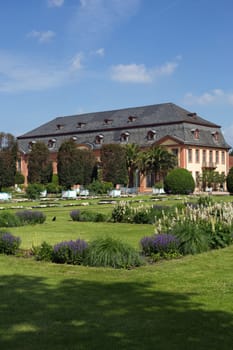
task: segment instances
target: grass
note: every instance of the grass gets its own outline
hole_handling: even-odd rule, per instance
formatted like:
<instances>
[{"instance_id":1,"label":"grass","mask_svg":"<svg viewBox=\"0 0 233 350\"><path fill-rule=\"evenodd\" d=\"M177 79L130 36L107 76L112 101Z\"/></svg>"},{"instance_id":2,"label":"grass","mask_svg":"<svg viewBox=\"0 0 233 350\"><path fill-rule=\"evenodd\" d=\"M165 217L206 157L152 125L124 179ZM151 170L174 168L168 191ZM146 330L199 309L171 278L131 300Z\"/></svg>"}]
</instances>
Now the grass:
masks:
<instances>
[{"instance_id":1,"label":"grass","mask_svg":"<svg viewBox=\"0 0 233 350\"><path fill-rule=\"evenodd\" d=\"M228 350L232 348L233 310L232 296L233 292L233 246L227 248L176 260L157 263L130 270L117 270L109 268L92 268L80 266L60 265L42 262L37 262L32 259L0 255L0 350L87 350L132 349L186 350L219 349ZM22 246L26 249L45 240L52 244L65 240L80 238L91 240L99 237L111 235L137 247L140 238L153 233L153 225L73 222L69 217L70 208L63 207L42 210L48 216L45 224L8 229L14 234L19 235L22 239ZM52 221L53 215L57 217L56 221Z\"/></svg>"},{"instance_id":2,"label":"grass","mask_svg":"<svg viewBox=\"0 0 233 350\"><path fill-rule=\"evenodd\" d=\"M134 270L119 270L39 263L32 260L13 257L0 256L0 270L1 274L0 287L1 292L0 345L1 349L33 350L114 349L192 349L224 349L228 350L232 348L233 307L232 301L233 283L233 247L226 249L149 266L145 266Z\"/></svg>"}]
</instances>

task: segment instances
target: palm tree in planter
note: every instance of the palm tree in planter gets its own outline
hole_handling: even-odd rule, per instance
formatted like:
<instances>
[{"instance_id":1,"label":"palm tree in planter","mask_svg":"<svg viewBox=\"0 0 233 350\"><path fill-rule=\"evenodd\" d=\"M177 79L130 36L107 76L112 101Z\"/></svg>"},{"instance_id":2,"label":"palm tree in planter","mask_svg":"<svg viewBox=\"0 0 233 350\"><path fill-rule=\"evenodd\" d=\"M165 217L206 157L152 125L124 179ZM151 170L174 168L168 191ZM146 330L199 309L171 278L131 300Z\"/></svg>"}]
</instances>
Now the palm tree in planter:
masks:
<instances>
[{"instance_id":1,"label":"palm tree in planter","mask_svg":"<svg viewBox=\"0 0 233 350\"><path fill-rule=\"evenodd\" d=\"M155 181L161 182L167 174L169 170L174 169L177 165L177 157L172 153L167 150L163 147L159 146L152 146L148 151L144 152L140 155L138 164L139 166L140 171L144 174L154 174Z\"/></svg>"},{"instance_id":2,"label":"palm tree in planter","mask_svg":"<svg viewBox=\"0 0 233 350\"><path fill-rule=\"evenodd\" d=\"M140 147L136 144L127 144L126 146L125 144L126 154L126 158L128 173L128 180L129 178L128 185L130 187L134 187L135 183L135 173L138 168L138 159L140 152Z\"/></svg>"}]
</instances>

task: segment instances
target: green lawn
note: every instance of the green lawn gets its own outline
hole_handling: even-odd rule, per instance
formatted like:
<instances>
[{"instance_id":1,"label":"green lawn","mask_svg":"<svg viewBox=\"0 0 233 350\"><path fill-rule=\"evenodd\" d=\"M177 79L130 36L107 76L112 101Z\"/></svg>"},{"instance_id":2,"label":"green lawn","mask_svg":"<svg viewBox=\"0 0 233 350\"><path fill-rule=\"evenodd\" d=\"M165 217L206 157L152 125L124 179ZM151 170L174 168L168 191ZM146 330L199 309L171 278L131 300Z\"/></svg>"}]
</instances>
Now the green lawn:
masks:
<instances>
[{"instance_id":1,"label":"green lawn","mask_svg":"<svg viewBox=\"0 0 233 350\"><path fill-rule=\"evenodd\" d=\"M0 292L1 298L0 309L0 346L2 350L20 349L37 350L108 349L192 349L224 349L228 350L232 348L233 315L233 304L232 300L233 290L233 247L199 255L130 270L116 270L104 268L92 268L41 263L28 259L6 256L0 256Z\"/></svg>"},{"instance_id":2,"label":"green lawn","mask_svg":"<svg viewBox=\"0 0 233 350\"><path fill-rule=\"evenodd\" d=\"M58 265L50 263L37 262L32 259L0 255L0 350L90 350L130 349L189 350L227 350L232 349L233 319L233 246L227 248L181 259L157 263L130 270L116 270L109 268L93 268L80 266ZM19 227L7 230L22 238L22 247L28 249L44 240L53 244L62 240L81 238L89 240L105 235L118 237L136 247L141 237L153 234L153 225L72 222L69 217L70 207L39 209L47 214L47 221L41 225ZM110 206L107 206L101 210L108 212ZM51 220L56 215L56 221Z\"/></svg>"}]
</instances>

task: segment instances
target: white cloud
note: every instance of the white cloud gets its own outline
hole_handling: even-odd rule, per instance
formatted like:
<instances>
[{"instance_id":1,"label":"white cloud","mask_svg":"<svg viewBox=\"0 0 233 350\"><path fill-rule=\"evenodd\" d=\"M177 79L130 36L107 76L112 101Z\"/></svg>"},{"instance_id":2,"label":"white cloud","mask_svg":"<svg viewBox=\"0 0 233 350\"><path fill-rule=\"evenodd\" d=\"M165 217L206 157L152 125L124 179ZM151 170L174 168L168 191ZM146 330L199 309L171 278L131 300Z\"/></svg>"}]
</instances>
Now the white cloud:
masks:
<instances>
[{"instance_id":1,"label":"white cloud","mask_svg":"<svg viewBox=\"0 0 233 350\"><path fill-rule=\"evenodd\" d=\"M55 63L49 64L42 64L34 59L34 60L23 57L17 57L14 55L10 55L6 53L0 52L0 92L9 93L16 93L26 91L39 91L58 87L68 83L75 78L75 79L79 76L70 73L74 71L76 71L81 68L81 63L76 56L76 60L72 60L74 66L63 65L65 66L59 66Z\"/></svg>"},{"instance_id":2,"label":"white cloud","mask_svg":"<svg viewBox=\"0 0 233 350\"><path fill-rule=\"evenodd\" d=\"M71 70L73 71L77 71L83 68L82 62L84 58L84 54L81 52L78 53L72 58L71 63Z\"/></svg>"},{"instance_id":3,"label":"white cloud","mask_svg":"<svg viewBox=\"0 0 233 350\"><path fill-rule=\"evenodd\" d=\"M215 89L208 91L204 92L200 95L194 95L194 94L190 92L185 94L184 99L184 103L188 105L207 105L219 103L229 104L233 105L233 94L225 91L221 89Z\"/></svg>"},{"instance_id":4,"label":"white cloud","mask_svg":"<svg viewBox=\"0 0 233 350\"><path fill-rule=\"evenodd\" d=\"M120 64L112 67L111 72L111 76L112 80L113 80L121 82L142 83L147 83L151 81L151 77L144 64L138 64L140 65L135 64L131 64L127 65Z\"/></svg>"},{"instance_id":5,"label":"white cloud","mask_svg":"<svg viewBox=\"0 0 233 350\"><path fill-rule=\"evenodd\" d=\"M95 51L92 51L92 54L95 55L102 57L105 55L105 49L104 48L100 48Z\"/></svg>"},{"instance_id":6,"label":"white cloud","mask_svg":"<svg viewBox=\"0 0 233 350\"><path fill-rule=\"evenodd\" d=\"M54 32L50 30L42 32L40 31L36 31L34 30L27 34L28 37L35 38L41 43L49 43L54 37L56 35L55 32Z\"/></svg>"},{"instance_id":7,"label":"white cloud","mask_svg":"<svg viewBox=\"0 0 233 350\"><path fill-rule=\"evenodd\" d=\"M64 0L48 0L48 6L51 7L60 7L64 4Z\"/></svg>"},{"instance_id":8,"label":"white cloud","mask_svg":"<svg viewBox=\"0 0 233 350\"><path fill-rule=\"evenodd\" d=\"M223 128L223 133L226 140L232 148L233 146L233 124L227 127L228 128Z\"/></svg>"},{"instance_id":9,"label":"white cloud","mask_svg":"<svg viewBox=\"0 0 233 350\"><path fill-rule=\"evenodd\" d=\"M155 80L159 77L172 75L178 66L178 62L174 61L175 62L168 62L160 66L153 68L148 68L143 64L137 64L133 63L128 65L120 64L111 67L111 79L117 81L121 82L140 83L149 83Z\"/></svg>"},{"instance_id":10,"label":"white cloud","mask_svg":"<svg viewBox=\"0 0 233 350\"><path fill-rule=\"evenodd\" d=\"M114 27L123 21L131 17L136 14L139 8L141 0L80 0L76 11L71 22L71 27L74 32L80 37L81 36L87 40L91 40L96 42L96 40L104 35L109 34Z\"/></svg>"}]
</instances>

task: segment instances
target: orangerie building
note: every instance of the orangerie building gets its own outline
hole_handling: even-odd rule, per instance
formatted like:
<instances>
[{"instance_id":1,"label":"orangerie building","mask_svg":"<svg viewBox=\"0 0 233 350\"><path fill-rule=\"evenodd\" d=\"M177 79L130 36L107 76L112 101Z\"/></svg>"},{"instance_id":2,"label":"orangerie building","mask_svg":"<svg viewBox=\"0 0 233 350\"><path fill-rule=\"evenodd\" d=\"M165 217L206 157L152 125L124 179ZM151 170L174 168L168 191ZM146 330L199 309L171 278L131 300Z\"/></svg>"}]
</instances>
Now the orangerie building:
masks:
<instances>
[{"instance_id":1,"label":"orangerie building","mask_svg":"<svg viewBox=\"0 0 233 350\"><path fill-rule=\"evenodd\" d=\"M139 145L143 150L153 145L159 145L164 146L176 155L178 160L178 166L186 169L190 171L195 181L202 173L204 169L212 169L220 173L228 174L229 166L229 149L231 148L226 142L221 131L221 127L211 122L204 119L197 114L186 110L172 103L163 103L154 105L75 115L58 117L41 126L18 137L20 156L19 169L27 179L27 158L33 143L40 141L45 143L50 150L54 173L57 173L57 153L60 146L63 141L71 138L77 143L77 147L91 149L95 154L98 160L100 153L101 145L115 143L124 145L128 143L134 143ZM141 177L136 185L139 189L142 192L151 190L151 176Z\"/></svg>"}]
</instances>

